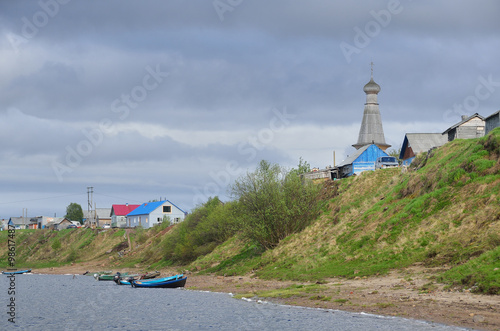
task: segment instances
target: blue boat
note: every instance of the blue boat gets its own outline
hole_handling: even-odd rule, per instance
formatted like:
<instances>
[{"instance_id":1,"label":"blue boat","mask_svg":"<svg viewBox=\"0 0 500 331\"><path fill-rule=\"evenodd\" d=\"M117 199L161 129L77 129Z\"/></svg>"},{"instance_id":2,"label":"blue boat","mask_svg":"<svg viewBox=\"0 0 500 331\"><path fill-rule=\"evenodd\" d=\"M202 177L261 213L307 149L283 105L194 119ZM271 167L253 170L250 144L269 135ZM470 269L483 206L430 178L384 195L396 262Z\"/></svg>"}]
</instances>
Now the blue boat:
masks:
<instances>
[{"instance_id":1,"label":"blue boat","mask_svg":"<svg viewBox=\"0 0 500 331\"><path fill-rule=\"evenodd\" d=\"M28 270L12 271L2 271L2 274L11 275L22 274L26 273L30 273L31 271L31 269L26 269Z\"/></svg>"},{"instance_id":2,"label":"blue boat","mask_svg":"<svg viewBox=\"0 0 500 331\"><path fill-rule=\"evenodd\" d=\"M187 277L184 277L182 273L174 276L156 279L150 280L130 280L130 285L133 287L161 288L171 288L184 287L187 279Z\"/></svg>"},{"instance_id":3,"label":"blue boat","mask_svg":"<svg viewBox=\"0 0 500 331\"><path fill-rule=\"evenodd\" d=\"M126 279L118 279L114 281L116 282L115 283L119 285L131 285L130 281Z\"/></svg>"},{"instance_id":4,"label":"blue boat","mask_svg":"<svg viewBox=\"0 0 500 331\"><path fill-rule=\"evenodd\" d=\"M126 276L126 274L123 275L119 272L117 272L113 279L116 284L119 285L130 285L130 280L133 279L134 279L134 277L126 277ZM124 277L125 277L127 278L121 278Z\"/></svg>"}]
</instances>

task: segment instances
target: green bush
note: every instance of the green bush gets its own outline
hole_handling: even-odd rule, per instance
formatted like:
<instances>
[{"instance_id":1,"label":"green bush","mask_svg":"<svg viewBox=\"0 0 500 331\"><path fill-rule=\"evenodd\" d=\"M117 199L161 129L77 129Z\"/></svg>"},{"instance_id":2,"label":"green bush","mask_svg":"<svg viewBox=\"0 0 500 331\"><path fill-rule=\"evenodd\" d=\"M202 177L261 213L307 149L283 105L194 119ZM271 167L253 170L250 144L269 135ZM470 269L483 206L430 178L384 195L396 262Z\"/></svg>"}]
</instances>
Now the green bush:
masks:
<instances>
[{"instance_id":1,"label":"green bush","mask_svg":"<svg viewBox=\"0 0 500 331\"><path fill-rule=\"evenodd\" d=\"M60 238L55 238L52 244L51 245L51 246L53 250L57 250L61 248L61 243L59 239Z\"/></svg>"},{"instance_id":2,"label":"green bush","mask_svg":"<svg viewBox=\"0 0 500 331\"><path fill-rule=\"evenodd\" d=\"M198 257L212 252L214 248L228 239L236 233L237 229L234 213L235 213L235 202L223 203L217 197L209 198L206 203L198 207L190 214L186 218L183 222L177 225L174 229L165 239L163 246L163 252L165 260L184 262L182 263L193 261Z\"/></svg>"},{"instance_id":3,"label":"green bush","mask_svg":"<svg viewBox=\"0 0 500 331\"><path fill-rule=\"evenodd\" d=\"M278 245L278 243L289 235L302 231L308 225L319 216L320 206L317 200L320 186L303 179L299 174L303 172L304 164L300 163L298 170L288 170L275 164L262 160L255 172L247 174L235 182L231 190L238 203L239 225L246 237L257 242L265 248L270 249Z\"/></svg>"}]
</instances>

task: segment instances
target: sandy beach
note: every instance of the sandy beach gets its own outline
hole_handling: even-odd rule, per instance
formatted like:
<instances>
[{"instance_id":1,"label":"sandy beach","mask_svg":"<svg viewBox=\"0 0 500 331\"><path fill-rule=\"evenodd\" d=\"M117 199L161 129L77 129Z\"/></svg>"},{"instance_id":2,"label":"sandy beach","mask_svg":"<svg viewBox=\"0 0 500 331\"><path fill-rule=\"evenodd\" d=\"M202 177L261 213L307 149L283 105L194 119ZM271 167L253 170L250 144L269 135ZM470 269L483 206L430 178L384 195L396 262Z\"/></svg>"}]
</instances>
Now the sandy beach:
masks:
<instances>
[{"instance_id":1,"label":"sandy beach","mask_svg":"<svg viewBox=\"0 0 500 331\"><path fill-rule=\"evenodd\" d=\"M257 297L259 292L283 289L293 285L310 285L312 284L290 281L263 280L251 275L241 276L232 276L202 275L185 271L188 276L187 289L242 294L270 302L282 304L356 312L360 312L422 320L480 330L500 330L500 296L475 295L469 291L452 291L444 290L443 285L428 281L437 270L417 266L395 271L387 275L367 278L346 279L334 278L326 280L314 294L300 294L285 298L273 297ZM102 265L80 263L69 266L57 268L34 269L33 273L50 274L72 274L81 275L87 271L91 273L103 270L110 270L124 272L139 273L144 270L134 268L116 269ZM162 277L178 273L178 269L161 269Z\"/></svg>"}]
</instances>

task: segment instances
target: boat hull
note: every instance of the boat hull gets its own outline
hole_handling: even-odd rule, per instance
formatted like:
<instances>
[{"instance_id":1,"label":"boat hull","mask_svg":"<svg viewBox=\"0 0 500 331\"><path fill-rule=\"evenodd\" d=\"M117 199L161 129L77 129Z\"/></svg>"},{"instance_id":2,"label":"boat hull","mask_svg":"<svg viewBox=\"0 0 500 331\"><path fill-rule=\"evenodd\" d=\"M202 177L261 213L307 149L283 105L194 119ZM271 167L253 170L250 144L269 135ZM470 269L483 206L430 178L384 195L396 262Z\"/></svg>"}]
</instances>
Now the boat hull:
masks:
<instances>
[{"instance_id":1,"label":"boat hull","mask_svg":"<svg viewBox=\"0 0 500 331\"><path fill-rule=\"evenodd\" d=\"M129 281L122 279L118 279L120 280L115 280L115 283L118 285L131 285L130 281Z\"/></svg>"},{"instance_id":2,"label":"boat hull","mask_svg":"<svg viewBox=\"0 0 500 331\"><path fill-rule=\"evenodd\" d=\"M171 277L147 281L136 280L132 280L130 283L132 287L151 288L173 288L184 287L186 283L187 277L179 276L179 277L175 276Z\"/></svg>"},{"instance_id":3,"label":"boat hull","mask_svg":"<svg viewBox=\"0 0 500 331\"><path fill-rule=\"evenodd\" d=\"M101 281L112 281L114 279L114 275L101 275L96 277L95 276L96 280Z\"/></svg>"},{"instance_id":4,"label":"boat hull","mask_svg":"<svg viewBox=\"0 0 500 331\"><path fill-rule=\"evenodd\" d=\"M143 275L142 274L140 279L152 279L157 278L160 274L160 272L156 271L152 272L150 272Z\"/></svg>"},{"instance_id":5,"label":"boat hull","mask_svg":"<svg viewBox=\"0 0 500 331\"><path fill-rule=\"evenodd\" d=\"M8 272L10 271L2 271L2 274L11 275L15 275L19 274L30 273L31 271L31 269L27 269L27 270L14 271Z\"/></svg>"}]
</instances>

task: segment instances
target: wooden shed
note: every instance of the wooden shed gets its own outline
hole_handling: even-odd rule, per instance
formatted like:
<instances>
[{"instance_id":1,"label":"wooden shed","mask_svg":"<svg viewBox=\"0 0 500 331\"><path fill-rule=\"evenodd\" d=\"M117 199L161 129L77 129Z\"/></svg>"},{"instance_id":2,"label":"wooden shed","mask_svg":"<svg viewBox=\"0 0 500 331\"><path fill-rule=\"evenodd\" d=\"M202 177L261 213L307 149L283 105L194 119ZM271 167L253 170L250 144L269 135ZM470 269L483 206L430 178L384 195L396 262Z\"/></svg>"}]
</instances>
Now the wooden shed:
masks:
<instances>
[{"instance_id":1,"label":"wooden shed","mask_svg":"<svg viewBox=\"0 0 500 331\"><path fill-rule=\"evenodd\" d=\"M487 134L497 127L500 127L500 110L485 118L485 135Z\"/></svg>"},{"instance_id":2,"label":"wooden shed","mask_svg":"<svg viewBox=\"0 0 500 331\"><path fill-rule=\"evenodd\" d=\"M444 145L448 141L448 137L440 133L406 133L404 139L399 157L402 161L402 165L409 165L418 154L429 151L430 149Z\"/></svg>"},{"instance_id":3,"label":"wooden shed","mask_svg":"<svg viewBox=\"0 0 500 331\"><path fill-rule=\"evenodd\" d=\"M481 137L485 135L485 121L483 117L477 113L469 117L465 116L467 115L462 116L462 121L452 126L442 133L447 136L449 141L456 139L468 139L477 138Z\"/></svg>"}]
</instances>

